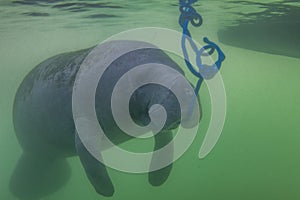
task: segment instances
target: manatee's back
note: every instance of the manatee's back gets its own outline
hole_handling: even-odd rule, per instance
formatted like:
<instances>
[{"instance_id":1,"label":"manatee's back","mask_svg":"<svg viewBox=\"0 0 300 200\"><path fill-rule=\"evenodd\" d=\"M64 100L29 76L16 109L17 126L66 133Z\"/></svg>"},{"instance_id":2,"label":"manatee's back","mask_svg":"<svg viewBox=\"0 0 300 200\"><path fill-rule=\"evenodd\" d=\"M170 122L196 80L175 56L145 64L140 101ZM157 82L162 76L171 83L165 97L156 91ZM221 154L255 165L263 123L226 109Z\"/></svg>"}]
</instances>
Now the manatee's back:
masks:
<instances>
[{"instance_id":1,"label":"manatee's back","mask_svg":"<svg viewBox=\"0 0 300 200\"><path fill-rule=\"evenodd\" d=\"M13 116L15 131L19 141L25 151L41 152L58 153L72 154L75 152L74 145L74 124L72 116L72 91L75 78L80 65L91 49L86 49L79 51L61 54L50 58L41 63L32 70L24 79L19 87L15 97L13 112Z\"/></svg>"}]
</instances>

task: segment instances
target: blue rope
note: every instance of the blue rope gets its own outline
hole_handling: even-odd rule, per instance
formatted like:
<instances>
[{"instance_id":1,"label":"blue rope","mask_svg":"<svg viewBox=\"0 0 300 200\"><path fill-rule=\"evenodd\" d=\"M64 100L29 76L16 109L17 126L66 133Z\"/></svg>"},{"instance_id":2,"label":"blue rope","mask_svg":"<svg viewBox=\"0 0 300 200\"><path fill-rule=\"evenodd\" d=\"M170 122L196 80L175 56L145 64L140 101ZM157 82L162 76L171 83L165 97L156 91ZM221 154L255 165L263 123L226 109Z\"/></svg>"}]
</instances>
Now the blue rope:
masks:
<instances>
[{"instance_id":1,"label":"blue rope","mask_svg":"<svg viewBox=\"0 0 300 200\"><path fill-rule=\"evenodd\" d=\"M218 45L211 41L206 37L203 38L203 41L208 44L199 49L192 39L192 37L188 29L189 21L193 26L197 27L201 26L203 22L201 15L191 6L198 0L179 0L179 5L180 5L179 9L181 13L179 19L179 25L183 28L181 44L183 53L185 60L186 65L193 75L197 77L198 79L195 89L195 94L198 95L201 84L204 79L210 79L214 77L214 76L219 70L223 61L226 59L224 54ZM198 69L197 71L189 61L189 58L186 47L186 41L188 41L196 55L196 62ZM208 56L213 54L216 50L218 54L218 59L215 63L211 65L207 65L202 63L201 56Z\"/></svg>"}]
</instances>

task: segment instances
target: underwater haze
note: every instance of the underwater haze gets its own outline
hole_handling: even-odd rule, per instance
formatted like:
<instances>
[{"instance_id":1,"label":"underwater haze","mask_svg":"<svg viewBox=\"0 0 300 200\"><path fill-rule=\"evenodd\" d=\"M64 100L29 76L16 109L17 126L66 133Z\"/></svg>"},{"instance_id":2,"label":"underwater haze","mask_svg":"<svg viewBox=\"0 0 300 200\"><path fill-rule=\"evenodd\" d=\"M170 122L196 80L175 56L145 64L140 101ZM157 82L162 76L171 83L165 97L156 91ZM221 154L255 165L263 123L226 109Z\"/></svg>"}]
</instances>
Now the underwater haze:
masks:
<instances>
[{"instance_id":1,"label":"underwater haze","mask_svg":"<svg viewBox=\"0 0 300 200\"><path fill-rule=\"evenodd\" d=\"M190 30L194 39L201 44L204 36L216 42L227 56L220 71L223 79L227 98L227 113L222 135L210 154L203 159L197 157L211 118L211 100L206 84L202 85L199 93L202 107L202 117L197 135L189 149L174 164L169 178L162 186L154 187L149 184L147 174L134 174L121 172L113 169L107 169L116 188L113 197L105 197L97 194L87 177L78 157L67 158L73 171L71 177L67 184L59 190L43 198L43 200L63 200L67 199L80 200L84 199L91 200L101 199L122 200L126 199L161 200L169 199L214 200L293 200L300 199L300 82L300 3L296 0L265 0L261 1L219 0L198 0L193 7L203 16L203 25L197 28L190 26ZM9 191L9 181L22 150L14 131L12 116L14 96L23 79L35 66L48 58L61 53L92 47L113 35L132 28L159 27L182 31L178 22L179 12L177 0L114 0L108 1L98 0L74 1L64 0L0 0L0 158L0 200L14 200L18 199ZM151 142L144 146L135 141L128 143L127 148L143 150L147 147L153 147ZM187 72L185 63L181 60L174 58L182 69ZM193 84L198 80L191 75L186 75Z\"/></svg>"}]
</instances>

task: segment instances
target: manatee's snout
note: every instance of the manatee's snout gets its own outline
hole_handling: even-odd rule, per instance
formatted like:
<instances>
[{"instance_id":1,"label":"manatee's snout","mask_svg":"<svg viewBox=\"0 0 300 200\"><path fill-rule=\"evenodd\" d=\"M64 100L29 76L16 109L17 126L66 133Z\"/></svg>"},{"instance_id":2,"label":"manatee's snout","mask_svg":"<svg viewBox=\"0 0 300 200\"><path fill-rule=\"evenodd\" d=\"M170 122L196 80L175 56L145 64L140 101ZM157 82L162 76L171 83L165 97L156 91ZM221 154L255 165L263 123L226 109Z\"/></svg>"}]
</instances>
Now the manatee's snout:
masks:
<instances>
[{"instance_id":1,"label":"manatee's snout","mask_svg":"<svg viewBox=\"0 0 300 200\"><path fill-rule=\"evenodd\" d=\"M132 117L137 124L144 126L151 124L151 128L154 132L167 130L171 130L176 129L180 124L185 128L191 128L196 126L200 119L196 112L195 112L199 105L197 97L195 97L194 92L192 87L188 88L182 88L175 94L173 88L168 88L161 86L157 84L148 84L140 88L134 93L133 97L130 102L131 114Z\"/></svg>"},{"instance_id":2,"label":"manatee's snout","mask_svg":"<svg viewBox=\"0 0 300 200\"><path fill-rule=\"evenodd\" d=\"M179 125L181 121L181 113L180 104L176 96L173 92L166 88L162 88L161 91L160 95L160 99L157 99L156 104L152 104L148 112L151 120L151 123L158 127L159 127L163 130L171 130L176 129Z\"/></svg>"},{"instance_id":3,"label":"manatee's snout","mask_svg":"<svg viewBox=\"0 0 300 200\"><path fill-rule=\"evenodd\" d=\"M153 131L171 130L177 128L180 123L181 117L180 104L174 93L167 88L157 84L148 84L141 87L135 91L130 101L130 113L133 120L138 124L142 126L146 126L150 124Z\"/></svg>"}]
</instances>

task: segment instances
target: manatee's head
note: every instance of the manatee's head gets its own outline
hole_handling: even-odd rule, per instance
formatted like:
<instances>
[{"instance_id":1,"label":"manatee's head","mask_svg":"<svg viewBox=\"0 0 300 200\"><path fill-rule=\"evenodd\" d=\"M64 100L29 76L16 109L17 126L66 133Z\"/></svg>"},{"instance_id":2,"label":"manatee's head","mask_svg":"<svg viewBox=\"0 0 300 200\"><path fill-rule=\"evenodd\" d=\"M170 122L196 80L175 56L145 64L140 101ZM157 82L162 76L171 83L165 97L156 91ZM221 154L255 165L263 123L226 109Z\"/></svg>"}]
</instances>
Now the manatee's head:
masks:
<instances>
[{"instance_id":1,"label":"manatee's head","mask_svg":"<svg viewBox=\"0 0 300 200\"><path fill-rule=\"evenodd\" d=\"M164 51L150 44L138 41L115 41L107 44L106 49L111 49L109 54L105 52L97 53L100 55L104 54L102 62L114 55L121 49L135 49L113 59L114 60L104 72L98 83L95 105L98 119L104 128L108 127L107 129L118 126L126 133L131 134L137 130L135 125L132 121L141 126L148 126L143 131L154 130L171 130L177 128L180 123L184 127L183 123L188 117L188 105L192 103L191 99L194 94L193 89L184 76L184 72L177 63L170 58ZM128 99L129 101L129 112L131 117L130 121L128 115ZM181 100L186 100L183 104Z\"/></svg>"}]
</instances>

